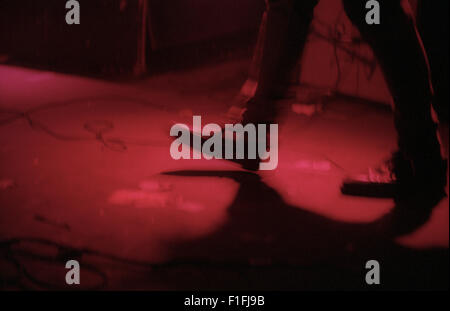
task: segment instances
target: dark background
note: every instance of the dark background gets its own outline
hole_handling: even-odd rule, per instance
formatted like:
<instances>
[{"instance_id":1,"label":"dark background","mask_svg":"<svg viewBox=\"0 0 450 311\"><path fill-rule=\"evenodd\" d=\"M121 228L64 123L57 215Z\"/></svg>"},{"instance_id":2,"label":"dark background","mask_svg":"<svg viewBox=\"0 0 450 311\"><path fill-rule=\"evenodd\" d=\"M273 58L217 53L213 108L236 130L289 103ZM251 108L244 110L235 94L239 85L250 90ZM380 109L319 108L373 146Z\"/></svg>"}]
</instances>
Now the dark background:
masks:
<instances>
[{"instance_id":1,"label":"dark background","mask_svg":"<svg viewBox=\"0 0 450 311\"><path fill-rule=\"evenodd\" d=\"M235 47L256 33L264 6L264 2L260 0L233 0L221 1L199 0L148 0L146 13L143 9L143 0L79 0L81 11L81 25L67 25L65 21L65 0L26 0L22 1L10 0L0 0L0 53L4 53L14 60L57 70L96 74L128 74L134 72L134 66L143 60L138 59L139 40L145 30L146 61L149 66L162 63L161 54L165 54L164 63L169 67L182 53L191 55L190 61L194 62L196 58L210 56L221 47Z\"/></svg>"},{"instance_id":2,"label":"dark background","mask_svg":"<svg viewBox=\"0 0 450 311\"><path fill-rule=\"evenodd\" d=\"M250 55L256 40L258 28L265 5L263 0L91 0L80 0L81 12L81 25L66 25L65 20L65 0L22 0L0 0L0 51L3 61L51 70L110 77L127 76L136 76L192 66L214 60L246 55ZM441 119L448 122L448 11L449 1L419 1L418 10L418 23L430 60L437 99L439 103L438 113Z\"/></svg>"}]
</instances>

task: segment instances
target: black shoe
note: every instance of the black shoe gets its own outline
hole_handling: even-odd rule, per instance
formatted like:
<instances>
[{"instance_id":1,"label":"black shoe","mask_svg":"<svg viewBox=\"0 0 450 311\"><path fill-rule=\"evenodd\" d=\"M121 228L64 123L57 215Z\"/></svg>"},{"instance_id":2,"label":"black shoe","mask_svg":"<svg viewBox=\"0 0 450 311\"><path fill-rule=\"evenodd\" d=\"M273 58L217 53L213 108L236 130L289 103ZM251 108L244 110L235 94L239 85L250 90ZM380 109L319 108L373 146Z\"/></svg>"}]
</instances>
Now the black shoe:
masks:
<instances>
[{"instance_id":1,"label":"black shoe","mask_svg":"<svg viewBox=\"0 0 450 311\"><path fill-rule=\"evenodd\" d=\"M428 204L437 203L446 196L445 189L447 181L447 161L439 157L435 160L428 163L416 161L416 162L405 159L400 152L395 152L392 158L375 168L370 168L367 173L348 177L344 180L341 188L341 192L346 195L382 198L393 198L398 202L402 202L410 200L422 200Z\"/></svg>"},{"instance_id":2,"label":"black shoe","mask_svg":"<svg viewBox=\"0 0 450 311\"><path fill-rule=\"evenodd\" d=\"M368 169L368 172L361 174L347 176L342 183L341 192L347 195L383 198L394 198L398 191L398 173L400 170L396 168L403 162L399 160L399 153L394 153L393 157L376 167ZM403 177L405 180L413 176L405 176L411 170L403 168Z\"/></svg>"},{"instance_id":3,"label":"black shoe","mask_svg":"<svg viewBox=\"0 0 450 311\"><path fill-rule=\"evenodd\" d=\"M225 129L222 129L222 154L221 159L224 160L239 164L243 169L250 171L258 171L260 167L261 160L258 155L258 152L256 152L256 158L252 159L248 158L248 148L247 137L242 139L245 139L244 146L244 155L245 153L244 159L238 159L236 155L236 137L233 138L233 149L234 153L232 159L227 159L225 156L225 141L226 143L225 134ZM201 136L199 133L195 133L191 130L189 130L189 141L181 142L190 146L190 148L194 149L199 152L202 153L204 144L210 137ZM201 145L200 150L195 149L197 147L193 145L194 137L198 138L200 136ZM256 146L256 150L258 150L258 146ZM184 131L181 128L180 131Z\"/></svg>"}]
</instances>

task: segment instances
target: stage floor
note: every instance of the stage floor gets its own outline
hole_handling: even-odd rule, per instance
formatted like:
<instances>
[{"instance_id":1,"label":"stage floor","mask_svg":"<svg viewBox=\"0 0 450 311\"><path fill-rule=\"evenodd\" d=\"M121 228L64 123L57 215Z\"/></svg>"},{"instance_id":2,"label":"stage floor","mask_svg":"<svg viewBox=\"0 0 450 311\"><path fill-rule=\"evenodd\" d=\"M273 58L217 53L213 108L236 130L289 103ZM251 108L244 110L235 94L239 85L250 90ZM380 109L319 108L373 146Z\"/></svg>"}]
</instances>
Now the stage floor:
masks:
<instances>
[{"instance_id":1,"label":"stage floor","mask_svg":"<svg viewBox=\"0 0 450 311\"><path fill-rule=\"evenodd\" d=\"M222 160L175 161L171 159L169 129L176 122L191 123L193 114L202 116L205 123L221 119L244 81L247 62L237 61L189 71L167 74L127 83L111 82L8 66L0 66L0 257L0 286L4 289L71 289L65 283L65 262L70 259L78 259L81 266L81 288L167 290L256 289L283 290L323 289L375 289L365 283L366 261L379 260L381 267L382 289L448 289L449 206L447 197L428 215L404 214L397 220L393 200L346 197L340 194L340 183L345 174L358 172L385 159L395 147L396 136L389 111L384 108L343 100L330 100L324 103L324 111L314 116L299 115L287 109L280 120L279 169L252 174ZM448 128L445 149L448 155Z\"/></svg>"}]
</instances>

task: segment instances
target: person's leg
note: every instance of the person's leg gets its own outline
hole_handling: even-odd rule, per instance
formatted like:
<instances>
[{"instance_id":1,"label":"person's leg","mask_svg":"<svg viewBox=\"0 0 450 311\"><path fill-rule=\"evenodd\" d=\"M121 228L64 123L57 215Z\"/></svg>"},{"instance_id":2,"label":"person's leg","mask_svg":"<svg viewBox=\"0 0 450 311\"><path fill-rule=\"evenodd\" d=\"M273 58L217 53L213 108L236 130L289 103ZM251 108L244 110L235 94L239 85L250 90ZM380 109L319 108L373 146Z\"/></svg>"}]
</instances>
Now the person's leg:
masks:
<instances>
[{"instance_id":1,"label":"person's leg","mask_svg":"<svg viewBox=\"0 0 450 311\"><path fill-rule=\"evenodd\" d=\"M351 20L359 29L363 37L371 46L380 64L394 101L394 114L396 128L398 132L399 151L394 160L394 172L399 181L410 186L414 184L420 187L445 184L443 173L443 164L436 129L436 125L432 119L431 108L433 93L427 59L413 19L405 12L400 0L379 0L381 11L381 25L368 25L365 20L367 12L365 5L366 1L360 0L344 0L344 6L347 14Z\"/></svg>"},{"instance_id":2,"label":"person's leg","mask_svg":"<svg viewBox=\"0 0 450 311\"><path fill-rule=\"evenodd\" d=\"M244 125L251 124L274 124L277 117L278 111L276 105L276 100L282 97L287 89L291 73L295 66L305 45L310 26L313 16L313 12L318 0L267 0L268 6L265 34L263 39L262 56L258 78L258 86L254 96L247 102L245 111L239 123ZM243 160L234 158L229 160L238 163L247 170L256 171L260 169L261 160L258 154L255 160L248 156L248 152L244 151L245 155ZM226 144L227 131L223 128L222 133L223 144ZM266 132L266 146L270 144L270 134ZM259 151L259 144L265 144L261 139L255 142ZM248 145L248 137L244 135L244 145ZM239 139L232 132L233 140ZM191 139L195 138L195 134L191 132ZM203 143L206 139L199 138Z\"/></svg>"},{"instance_id":3,"label":"person's leg","mask_svg":"<svg viewBox=\"0 0 450 311\"><path fill-rule=\"evenodd\" d=\"M263 47L261 65L258 80L258 86L254 97L247 105L247 109L244 115L244 123L272 122L276 119L277 111L275 101L284 95L289 83L290 74L299 58L305 45L310 26L313 16L313 12L318 0L268 0L267 22Z\"/></svg>"},{"instance_id":4,"label":"person's leg","mask_svg":"<svg viewBox=\"0 0 450 311\"><path fill-rule=\"evenodd\" d=\"M434 107L439 117L439 120L448 124L449 119L449 102L450 100L448 87L449 83L449 41L443 38L448 38L449 28L448 14L449 8L449 1L442 0L434 1L420 0L418 8L418 25L429 57L435 93Z\"/></svg>"}]
</instances>

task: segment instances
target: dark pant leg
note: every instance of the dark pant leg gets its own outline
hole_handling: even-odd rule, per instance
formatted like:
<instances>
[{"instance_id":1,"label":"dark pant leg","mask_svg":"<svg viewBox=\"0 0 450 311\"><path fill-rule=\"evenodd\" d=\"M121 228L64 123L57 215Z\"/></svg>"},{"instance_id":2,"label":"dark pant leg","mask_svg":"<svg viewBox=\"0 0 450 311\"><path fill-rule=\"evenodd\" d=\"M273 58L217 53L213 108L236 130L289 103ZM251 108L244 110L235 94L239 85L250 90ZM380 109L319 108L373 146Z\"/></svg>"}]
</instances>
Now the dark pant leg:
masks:
<instances>
[{"instance_id":1,"label":"dark pant leg","mask_svg":"<svg viewBox=\"0 0 450 311\"><path fill-rule=\"evenodd\" d=\"M418 22L426 50L429 57L433 82L434 86L435 96L433 104L441 122L449 123L449 104L450 100L448 87L449 83L449 41L447 40L449 33L449 22L448 18L449 6L449 0L421 0L419 3L419 13Z\"/></svg>"},{"instance_id":2,"label":"dark pant leg","mask_svg":"<svg viewBox=\"0 0 450 311\"><path fill-rule=\"evenodd\" d=\"M432 162L440 158L440 148L436 132L436 126L432 119L431 112L432 90L430 75L426 57L413 20L403 9L400 0L379 0L381 11L381 25L368 25L365 20L367 12L364 0L344 0L344 6L347 14L351 20L359 29L363 37L371 46L380 64L394 101L395 117L395 123L398 133L400 150L408 159L415 160L422 163L427 162Z\"/></svg>"},{"instance_id":3,"label":"dark pant leg","mask_svg":"<svg viewBox=\"0 0 450 311\"><path fill-rule=\"evenodd\" d=\"M244 116L244 122L271 122L276 119L277 112L275 100L281 97L285 92L289 82L290 74L296 63L304 47L313 16L313 12L318 0L268 0L267 24L263 47L261 66L258 81L258 87L254 99L248 103L247 110Z\"/></svg>"}]
</instances>

